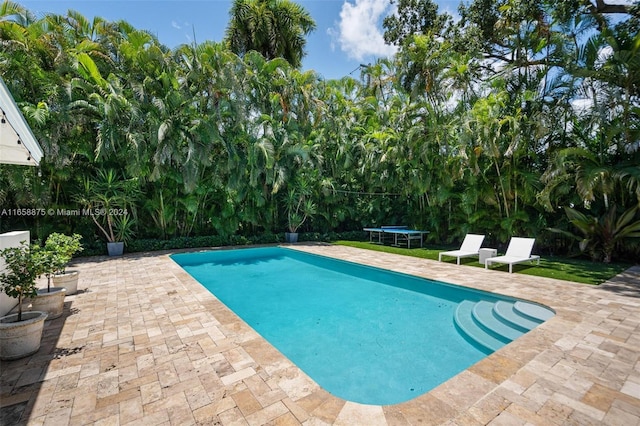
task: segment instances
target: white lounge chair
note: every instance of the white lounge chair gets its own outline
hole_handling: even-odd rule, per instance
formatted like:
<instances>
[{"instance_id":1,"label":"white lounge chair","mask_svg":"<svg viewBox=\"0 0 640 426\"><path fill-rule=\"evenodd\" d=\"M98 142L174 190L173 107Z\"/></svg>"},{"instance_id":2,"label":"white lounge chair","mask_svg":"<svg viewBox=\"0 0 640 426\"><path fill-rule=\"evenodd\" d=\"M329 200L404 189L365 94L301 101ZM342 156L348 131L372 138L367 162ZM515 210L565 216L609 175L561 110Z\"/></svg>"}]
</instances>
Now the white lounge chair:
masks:
<instances>
[{"instance_id":1,"label":"white lounge chair","mask_svg":"<svg viewBox=\"0 0 640 426\"><path fill-rule=\"evenodd\" d=\"M439 253L439 261L442 261L442 255L456 257L458 266L460 263L460 259L466 257L471 257L478 256L482 244L485 237L484 235L472 234L467 234L465 237L459 250L448 251Z\"/></svg>"},{"instance_id":2,"label":"white lounge chair","mask_svg":"<svg viewBox=\"0 0 640 426\"><path fill-rule=\"evenodd\" d=\"M502 256L492 257L485 260L485 269L487 269L491 263L503 263L509 265L509 273L512 273L512 268L514 264L537 260L537 264L539 265L540 256L536 255L531 255L532 250L535 240L535 238L512 237L507 248L505 255Z\"/></svg>"}]
</instances>

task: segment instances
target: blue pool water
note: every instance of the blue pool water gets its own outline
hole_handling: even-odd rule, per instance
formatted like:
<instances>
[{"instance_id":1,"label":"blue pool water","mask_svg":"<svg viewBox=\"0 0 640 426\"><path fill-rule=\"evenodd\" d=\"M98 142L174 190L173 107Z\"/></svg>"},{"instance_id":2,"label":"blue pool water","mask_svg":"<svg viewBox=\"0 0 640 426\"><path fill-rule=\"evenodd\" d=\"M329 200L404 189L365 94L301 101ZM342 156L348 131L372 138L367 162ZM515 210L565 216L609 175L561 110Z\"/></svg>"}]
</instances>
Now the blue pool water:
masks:
<instances>
[{"instance_id":1,"label":"blue pool water","mask_svg":"<svg viewBox=\"0 0 640 426\"><path fill-rule=\"evenodd\" d=\"M172 259L327 391L343 399L366 404L387 405L407 401L427 392L486 356L491 350L464 335L454 320L459 303L492 303L508 299L460 287L283 248L225 250L173 255Z\"/></svg>"}]
</instances>

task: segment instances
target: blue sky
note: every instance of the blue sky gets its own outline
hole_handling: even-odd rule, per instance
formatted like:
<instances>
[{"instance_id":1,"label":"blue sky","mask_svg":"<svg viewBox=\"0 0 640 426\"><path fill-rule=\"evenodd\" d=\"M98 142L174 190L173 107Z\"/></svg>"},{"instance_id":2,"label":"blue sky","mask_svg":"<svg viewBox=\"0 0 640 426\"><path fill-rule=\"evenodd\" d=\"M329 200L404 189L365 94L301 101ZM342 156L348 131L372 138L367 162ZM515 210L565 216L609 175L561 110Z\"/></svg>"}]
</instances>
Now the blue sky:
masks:
<instances>
[{"instance_id":1,"label":"blue sky","mask_svg":"<svg viewBox=\"0 0 640 426\"><path fill-rule=\"evenodd\" d=\"M395 51L393 47L383 44L381 20L392 12L389 0L298 0L316 22L317 28L307 39L307 55L303 61L303 70L313 69L327 79L340 78L350 74L357 79L360 75L358 68L360 64L373 62L377 57L391 56ZM68 9L76 10L88 18L99 16L109 20L126 20L137 28L149 30L157 36L162 43L172 48L183 43L191 43L195 37L196 42L200 43L206 40L221 41L229 19L230 0L130 0L126 1L106 0L55 0L21 1L16 1L38 16L45 13L65 14ZM460 0L439 0L440 10L455 13Z\"/></svg>"}]
</instances>

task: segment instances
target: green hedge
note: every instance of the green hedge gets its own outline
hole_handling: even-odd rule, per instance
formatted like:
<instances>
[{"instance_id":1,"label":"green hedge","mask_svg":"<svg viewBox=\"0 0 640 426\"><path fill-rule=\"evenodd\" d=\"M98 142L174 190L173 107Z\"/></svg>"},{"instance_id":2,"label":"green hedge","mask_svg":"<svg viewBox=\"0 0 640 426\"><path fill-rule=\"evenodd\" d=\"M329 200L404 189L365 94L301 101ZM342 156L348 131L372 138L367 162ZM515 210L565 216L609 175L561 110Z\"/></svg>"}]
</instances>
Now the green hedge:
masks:
<instances>
[{"instance_id":1,"label":"green hedge","mask_svg":"<svg viewBox=\"0 0 640 426\"><path fill-rule=\"evenodd\" d=\"M125 246L125 253L131 253L166 250L208 247L217 247L247 245L268 244L284 243L284 234L261 234L253 236L232 235L227 237L216 235L208 236L186 237L180 237L167 240L153 239L138 239ZM299 242L308 242L312 241L323 242L330 242L340 240L365 240L366 234L361 231L350 231L339 233L334 232L328 233L299 233ZM106 244L102 241L83 241L84 250L82 256L93 256L106 255Z\"/></svg>"}]
</instances>

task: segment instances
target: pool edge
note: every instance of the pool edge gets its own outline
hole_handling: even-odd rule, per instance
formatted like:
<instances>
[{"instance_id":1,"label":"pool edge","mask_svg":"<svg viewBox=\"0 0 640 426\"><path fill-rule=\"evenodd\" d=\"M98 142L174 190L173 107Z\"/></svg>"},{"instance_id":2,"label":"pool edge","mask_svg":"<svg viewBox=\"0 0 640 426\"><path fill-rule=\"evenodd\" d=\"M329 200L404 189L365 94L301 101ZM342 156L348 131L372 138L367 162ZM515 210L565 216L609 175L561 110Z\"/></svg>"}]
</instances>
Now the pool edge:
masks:
<instances>
[{"instance_id":1,"label":"pool edge","mask_svg":"<svg viewBox=\"0 0 640 426\"><path fill-rule=\"evenodd\" d=\"M363 409L367 412L374 412L385 417L394 418L400 416L404 418L423 417L427 413L448 413L442 420L456 417L471 406L486 397L511 377L513 373L528 364L533 358L552 346L556 334L553 330L561 320L558 312L561 308L549 303L547 299L524 298L508 293L456 282L448 278L450 283L472 289L498 294L506 297L534 302L553 309L556 315L521 337L489 355L470 367L428 392L409 401L394 405L374 406L347 401L330 394L308 376L276 348L264 339L236 314L213 295L166 254L173 266L187 276L189 281L195 284L205 292L204 299L211 297L247 328L244 336L255 335L241 339L241 344L252 343L249 347L253 347L258 349L246 351L259 363L271 364L274 351L282 358L279 362L287 364L305 377L307 382L314 384L303 397L298 391L287 392L287 386L283 387L293 402L298 398L311 400L322 399L322 406L341 407L340 411L346 407L350 410L360 411L355 407L376 407L380 410ZM287 248L337 259L342 259L323 250L318 253L318 248L333 248L337 246L324 244L284 245ZM381 266L372 256L367 256L368 260L362 260L362 264L443 282L423 272L402 270ZM485 271L480 268L473 268L483 274L506 274L499 271ZM440 263L431 260L419 259L420 263L428 265ZM391 257L395 259L402 259L401 255L384 253L382 257ZM372 253L364 249L345 247L346 250ZM468 266L456 266L444 264L446 268L472 268ZM260 352L267 349L271 355L264 358ZM500 372L495 369L496 365L500 365ZM203 251L208 249L194 249L193 251ZM351 259L349 262L360 263ZM267 245L271 247L280 245Z\"/></svg>"}]
</instances>

